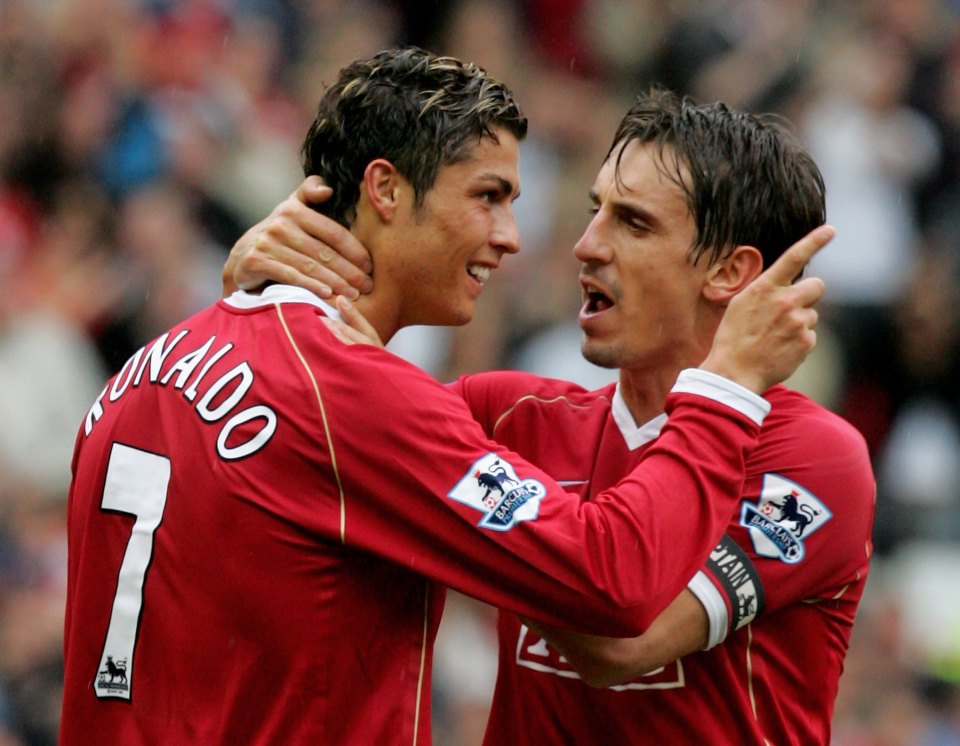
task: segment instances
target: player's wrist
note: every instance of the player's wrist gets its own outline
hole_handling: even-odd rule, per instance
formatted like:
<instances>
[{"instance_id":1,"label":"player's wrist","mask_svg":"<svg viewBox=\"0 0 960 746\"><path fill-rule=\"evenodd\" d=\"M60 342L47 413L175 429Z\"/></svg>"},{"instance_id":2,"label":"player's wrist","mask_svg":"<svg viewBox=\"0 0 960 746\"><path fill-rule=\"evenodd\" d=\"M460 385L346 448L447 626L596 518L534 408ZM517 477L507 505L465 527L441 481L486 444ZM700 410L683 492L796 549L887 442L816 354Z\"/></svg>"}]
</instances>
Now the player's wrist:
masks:
<instances>
[{"instance_id":1,"label":"player's wrist","mask_svg":"<svg viewBox=\"0 0 960 746\"><path fill-rule=\"evenodd\" d=\"M770 404L754 390L744 386L738 382L701 366L697 368L691 368L681 371L672 389L672 393L689 393L706 397L726 405L750 418L760 426L771 409Z\"/></svg>"},{"instance_id":2,"label":"player's wrist","mask_svg":"<svg viewBox=\"0 0 960 746\"><path fill-rule=\"evenodd\" d=\"M733 382L759 395L769 388L769 384L761 374L757 371L756 366L737 366L734 361L712 351L699 367L700 369Z\"/></svg>"}]
</instances>

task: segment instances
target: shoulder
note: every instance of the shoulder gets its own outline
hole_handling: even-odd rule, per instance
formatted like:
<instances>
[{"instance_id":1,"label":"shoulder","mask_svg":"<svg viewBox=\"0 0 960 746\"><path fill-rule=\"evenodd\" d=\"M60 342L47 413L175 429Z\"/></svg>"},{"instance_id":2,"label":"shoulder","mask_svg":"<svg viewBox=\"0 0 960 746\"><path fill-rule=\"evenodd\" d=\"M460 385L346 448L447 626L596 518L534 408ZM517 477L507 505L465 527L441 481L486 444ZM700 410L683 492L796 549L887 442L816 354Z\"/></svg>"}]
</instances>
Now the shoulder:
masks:
<instances>
[{"instance_id":1,"label":"shoulder","mask_svg":"<svg viewBox=\"0 0 960 746\"><path fill-rule=\"evenodd\" d=\"M782 386L776 386L765 396L773 407L764 424L760 442L778 443L785 441L797 445L802 444L804 448L812 453L829 453L839 448L849 455L868 462L868 452L864 437L851 423L801 393Z\"/></svg>"},{"instance_id":2,"label":"shoulder","mask_svg":"<svg viewBox=\"0 0 960 746\"><path fill-rule=\"evenodd\" d=\"M609 410L615 387L614 383L596 391L589 391L574 383L518 371L492 371L464 376L449 386L451 390L465 400L473 416L491 434L508 419L512 422L522 422L530 426L539 421L557 416L560 406L563 412L596 412L598 407L605 412Z\"/></svg>"},{"instance_id":3,"label":"shoulder","mask_svg":"<svg viewBox=\"0 0 960 746\"><path fill-rule=\"evenodd\" d=\"M773 408L762 426L759 444L749 459L742 506L734 521L733 536L757 563L768 598L767 612L803 598L828 597L865 576L872 551L871 538L875 501L875 481L864 439L852 425L802 394L779 386L765 394ZM859 598L858 589L851 598Z\"/></svg>"},{"instance_id":4,"label":"shoulder","mask_svg":"<svg viewBox=\"0 0 960 746\"><path fill-rule=\"evenodd\" d=\"M305 304L289 304L284 306L285 321L284 330L292 354L320 389L320 393L334 397L340 405L352 408L366 416L382 419L392 412L433 411L438 406L464 411L463 402L434 378L418 367L386 349L366 344L347 345L336 339L321 321L322 312Z\"/></svg>"},{"instance_id":5,"label":"shoulder","mask_svg":"<svg viewBox=\"0 0 960 746\"><path fill-rule=\"evenodd\" d=\"M748 471L754 475L778 475L807 488L831 503L848 505L851 510L872 507L875 495L875 480L866 443L860 432L844 419L800 393L778 386L766 396L773 406L761 430L760 443L753 456Z\"/></svg>"},{"instance_id":6,"label":"shoulder","mask_svg":"<svg viewBox=\"0 0 960 746\"><path fill-rule=\"evenodd\" d=\"M492 371L463 376L449 386L465 399L472 408L496 411L502 411L523 402L533 405L562 401L578 406L589 406L598 400L610 401L615 388L614 384L591 392L572 382L517 371Z\"/></svg>"}]
</instances>

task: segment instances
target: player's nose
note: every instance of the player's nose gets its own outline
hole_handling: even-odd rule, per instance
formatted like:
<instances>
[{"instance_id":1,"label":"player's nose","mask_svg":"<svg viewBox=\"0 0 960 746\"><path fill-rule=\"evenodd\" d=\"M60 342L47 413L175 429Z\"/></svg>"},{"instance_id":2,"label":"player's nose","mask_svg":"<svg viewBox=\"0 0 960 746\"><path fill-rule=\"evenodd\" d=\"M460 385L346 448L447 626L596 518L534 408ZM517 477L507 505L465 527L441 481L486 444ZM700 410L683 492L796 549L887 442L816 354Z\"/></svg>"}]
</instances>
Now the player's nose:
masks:
<instances>
[{"instance_id":1,"label":"player's nose","mask_svg":"<svg viewBox=\"0 0 960 746\"><path fill-rule=\"evenodd\" d=\"M578 260L584 263L592 262L605 264L611 262L613 258L613 249L605 236L604 221L601 212L597 212L594 216L573 248L573 253Z\"/></svg>"},{"instance_id":2,"label":"player's nose","mask_svg":"<svg viewBox=\"0 0 960 746\"><path fill-rule=\"evenodd\" d=\"M492 245L499 250L508 254L514 254L520 251L520 238L512 208L506 206L498 217L490 240Z\"/></svg>"}]
</instances>

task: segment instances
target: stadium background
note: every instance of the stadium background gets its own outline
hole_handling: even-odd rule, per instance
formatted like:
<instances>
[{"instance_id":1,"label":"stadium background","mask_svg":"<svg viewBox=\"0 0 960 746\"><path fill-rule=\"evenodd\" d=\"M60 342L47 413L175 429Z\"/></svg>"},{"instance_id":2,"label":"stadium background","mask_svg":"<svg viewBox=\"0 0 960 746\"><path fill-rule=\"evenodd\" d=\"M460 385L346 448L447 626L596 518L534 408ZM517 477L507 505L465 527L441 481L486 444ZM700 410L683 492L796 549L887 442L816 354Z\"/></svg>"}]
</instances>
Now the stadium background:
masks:
<instances>
[{"instance_id":1,"label":"stadium background","mask_svg":"<svg viewBox=\"0 0 960 746\"><path fill-rule=\"evenodd\" d=\"M70 454L77 424L106 376L145 340L218 296L220 266L232 242L299 183L298 150L322 87L343 63L401 41L476 60L513 86L532 123L520 164L524 195L516 206L524 248L490 282L475 322L462 330L409 330L394 347L443 379L463 372L511 365L599 385L610 373L580 364L574 320L580 297L570 250L588 218L587 191L620 117L641 87L656 81L705 101L721 99L748 110L778 111L791 119L823 169L828 187L828 217L840 234L813 267L828 285L818 349L792 382L855 423L868 439L879 482L876 561L854 635L836 712L834 743L840 746L960 745L960 168L960 3L955 0L513 0L460 2L308 0L1 0L0 5L0 746L54 743L58 718L65 563L64 508ZM492 611L455 596L441 628L435 693L437 745L477 743L495 668Z\"/></svg>"}]
</instances>

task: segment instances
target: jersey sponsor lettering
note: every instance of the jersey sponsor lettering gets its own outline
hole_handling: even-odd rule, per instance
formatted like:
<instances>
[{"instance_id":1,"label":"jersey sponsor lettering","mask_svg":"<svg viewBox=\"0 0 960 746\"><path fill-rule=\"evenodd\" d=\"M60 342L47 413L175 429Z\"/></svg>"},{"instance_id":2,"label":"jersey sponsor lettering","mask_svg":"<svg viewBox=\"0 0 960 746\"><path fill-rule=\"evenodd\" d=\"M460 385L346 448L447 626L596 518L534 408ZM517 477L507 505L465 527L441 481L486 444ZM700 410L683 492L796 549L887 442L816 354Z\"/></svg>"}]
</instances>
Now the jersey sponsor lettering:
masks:
<instances>
[{"instance_id":1,"label":"jersey sponsor lettering","mask_svg":"<svg viewBox=\"0 0 960 746\"><path fill-rule=\"evenodd\" d=\"M475 508L483 513L478 525L483 528L500 531L508 530L521 521L534 520L538 516L540 502L547 492L543 484L533 479L520 479L511 464L491 452L477 460L449 493L448 497Z\"/></svg>"},{"instance_id":2,"label":"jersey sponsor lettering","mask_svg":"<svg viewBox=\"0 0 960 746\"><path fill-rule=\"evenodd\" d=\"M200 391L214 365L233 350L234 345L228 341L211 354L217 339L213 335L202 345L174 358L172 352L188 334L190 330L181 330L170 342L168 332L161 335L151 345L141 348L125 362L111 383L107 384L96 399L85 418L84 431L87 437L105 413L104 397L108 405L121 399L131 387L138 388L145 379L147 384L156 385L182 391L184 399L192 404L199 417L210 424L223 421L216 443L217 454L224 460L236 460L252 455L268 443L277 428L277 414L269 406L259 403L237 409L254 384L255 376L248 362L241 360L225 373L213 379ZM168 360L173 360L169 367L164 367Z\"/></svg>"},{"instance_id":3,"label":"jersey sponsor lettering","mask_svg":"<svg viewBox=\"0 0 960 746\"><path fill-rule=\"evenodd\" d=\"M546 641L525 625L520 625L515 661L518 666L543 673L569 679L581 678L561 654ZM673 689L685 686L685 681L682 660L678 660L649 672L624 684L608 687L614 691L632 691L650 689Z\"/></svg>"},{"instance_id":4,"label":"jersey sponsor lettering","mask_svg":"<svg viewBox=\"0 0 960 746\"><path fill-rule=\"evenodd\" d=\"M739 521L749 532L756 553L762 557L777 558L788 564L795 564L803 561L806 551L803 540L832 518L832 514L825 504L807 490L792 481L773 473L765 473L763 479L763 486L757 504L743 502Z\"/></svg>"}]
</instances>

